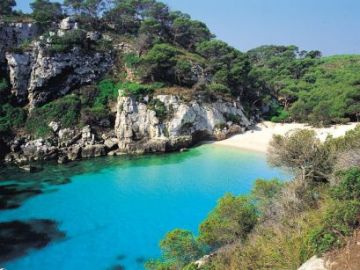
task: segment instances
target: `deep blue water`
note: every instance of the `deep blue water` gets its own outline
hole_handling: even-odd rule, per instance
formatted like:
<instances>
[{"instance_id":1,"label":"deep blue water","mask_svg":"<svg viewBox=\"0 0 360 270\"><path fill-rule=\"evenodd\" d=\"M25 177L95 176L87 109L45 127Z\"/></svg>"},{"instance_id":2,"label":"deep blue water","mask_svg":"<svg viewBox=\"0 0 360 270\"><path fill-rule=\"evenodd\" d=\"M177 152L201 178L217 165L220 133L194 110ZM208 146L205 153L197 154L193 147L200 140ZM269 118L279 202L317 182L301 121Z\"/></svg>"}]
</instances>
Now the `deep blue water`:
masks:
<instances>
[{"instance_id":1,"label":"deep blue water","mask_svg":"<svg viewBox=\"0 0 360 270\"><path fill-rule=\"evenodd\" d=\"M32 250L25 255L6 262L0 266L12 270L34 269L39 270L63 270L84 269L88 270L111 269L118 264L127 270L143 269L143 260L159 256L158 242L169 231L175 228L189 229L197 233L198 226L215 205L217 200L227 192L238 194L245 194L249 192L255 179L277 177L285 180L288 175L267 165L265 155L252 152L246 152L228 147L209 145L203 145L187 152L163 155L157 155L133 158L117 157L83 161L68 165L50 166L44 171L34 175L30 174L24 177L10 176L8 180L27 182L33 177L38 181L65 176L70 178L70 183L54 187L50 185L46 188L47 192L30 198L24 201L19 208L0 211L0 222L37 218L42 219L50 219L58 222L58 228L66 234L65 238L51 243L44 248Z\"/></svg>"}]
</instances>

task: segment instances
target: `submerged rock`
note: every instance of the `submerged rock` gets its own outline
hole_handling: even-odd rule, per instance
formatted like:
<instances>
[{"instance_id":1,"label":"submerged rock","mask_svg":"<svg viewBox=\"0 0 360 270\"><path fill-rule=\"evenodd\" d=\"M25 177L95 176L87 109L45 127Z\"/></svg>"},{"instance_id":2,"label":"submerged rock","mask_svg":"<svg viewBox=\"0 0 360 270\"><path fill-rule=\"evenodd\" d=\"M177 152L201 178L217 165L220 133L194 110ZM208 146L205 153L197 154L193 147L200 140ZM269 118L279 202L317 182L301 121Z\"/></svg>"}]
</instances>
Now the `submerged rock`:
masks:
<instances>
[{"instance_id":1,"label":"submerged rock","mask_svg":"<svg viewBox=\"0 0 360 270\"><path fill-rule=\"evenodd\" d=\"M18 257L23 256L32 249L39 249L43 248L53 241L61 239L65 237L64 233L58 230L57 223L53 221L44 219L39 220L35 218L34 220L24 221L13 221L0 223L0 263L11 260Z\"/></svg>"}]
</instances>

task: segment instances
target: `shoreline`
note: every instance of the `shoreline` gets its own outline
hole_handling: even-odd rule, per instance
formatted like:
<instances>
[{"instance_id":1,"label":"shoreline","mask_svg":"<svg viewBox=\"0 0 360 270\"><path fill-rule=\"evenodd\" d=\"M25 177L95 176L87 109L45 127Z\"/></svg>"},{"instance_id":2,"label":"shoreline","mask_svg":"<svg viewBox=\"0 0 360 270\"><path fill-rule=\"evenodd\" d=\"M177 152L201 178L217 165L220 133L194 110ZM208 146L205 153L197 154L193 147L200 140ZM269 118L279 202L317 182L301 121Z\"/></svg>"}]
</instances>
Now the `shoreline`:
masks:
<instances>
[{"instance_id":1,"label":"shoreline","mask_svg":"<svg viewBox=\"0 0 360 270\"><path fill-rule=\"evenodd\" d=\"M284 135L288 132L297 129L310 129L315 131L317 136L321 141L325 141L328 135L331 135L336 138L344 135L348 131L353 129L360 123L351 123L347 124L335 125L329 127L323 128L316 128L306 125L308 124L294 123L275 123L268 121L263 122L259 123L254 127L244 133L235 135L227 139L220 141L213 142L216 145L227 146L255 152L267 153L268 147L273 135Z\"/></svg>"}]
</instances>

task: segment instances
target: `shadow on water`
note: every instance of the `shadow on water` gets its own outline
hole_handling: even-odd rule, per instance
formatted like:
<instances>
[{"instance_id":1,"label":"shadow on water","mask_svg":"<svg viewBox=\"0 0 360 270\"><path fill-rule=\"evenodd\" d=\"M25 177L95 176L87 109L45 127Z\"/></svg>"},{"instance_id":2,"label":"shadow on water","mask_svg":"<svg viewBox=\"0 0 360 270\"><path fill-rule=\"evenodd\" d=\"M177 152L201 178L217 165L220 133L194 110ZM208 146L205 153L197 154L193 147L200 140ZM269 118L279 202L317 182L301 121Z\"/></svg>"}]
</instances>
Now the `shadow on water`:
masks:
<instances>
[{"instance_id":1,"label":"shadow on water","mask_svg":"<svg viewBox=\"0 0 360 270\"><path fill-rule=\"evenodd\" d=\"M65 238L65 234L58 230L57 223L51 220L43 219L35 219L27 221L13 221L0 223L0 263L7 261L26 255L31 249L40 249L46 247L51 242Z\"/></svg>"},{"instance_id":2,"label":"shadow on water","mask_svg":"<svg viewBox=\"0 0 360 270\"><path fill-rule=\"evenodd\" d=\"M74 176L89 173L97 173L104 169L115 167L123 168L136 167L161 166L181 163L188 159L201 155L200 149L195 148L190 151L179 153L156 154L139 156L133 156L103 157L87 160L77 161L70 163L60 165L54 162L38 163L33 165L42 169L32 173L25 172L18 168L9 166L5 167L0 167L0 210L17 208L21 206L23 202L32 197L43 193L53 191L53 187L59 185L67 184L71 182L70 178Z\"/></svg>"}]
</instances>

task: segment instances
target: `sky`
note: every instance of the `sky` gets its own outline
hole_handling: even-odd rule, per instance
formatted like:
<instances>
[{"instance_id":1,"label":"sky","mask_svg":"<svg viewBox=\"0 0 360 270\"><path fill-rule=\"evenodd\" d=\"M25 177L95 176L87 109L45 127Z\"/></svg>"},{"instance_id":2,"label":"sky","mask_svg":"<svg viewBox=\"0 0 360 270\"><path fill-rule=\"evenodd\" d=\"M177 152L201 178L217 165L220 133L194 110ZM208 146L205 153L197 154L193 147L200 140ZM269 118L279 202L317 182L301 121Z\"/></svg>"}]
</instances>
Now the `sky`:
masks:
<instances>
[{"instance_id":1,"label":"sky","mask_svg":"<svg viewBox=\"0 0 360 270\"><path fill-rule=\"evenodd\" d=\"M360 0L240 0L162 0L174 10L178 10L190 14L192 18L205 22L216 37L227 42L241 51L245 51L263 45L296 45L301 49L322 51L324 55L345 54L360 54ZM30 0L17 0L17 8L26 12L30 11L29 6Z\"/></svg>"}]
</instances>

